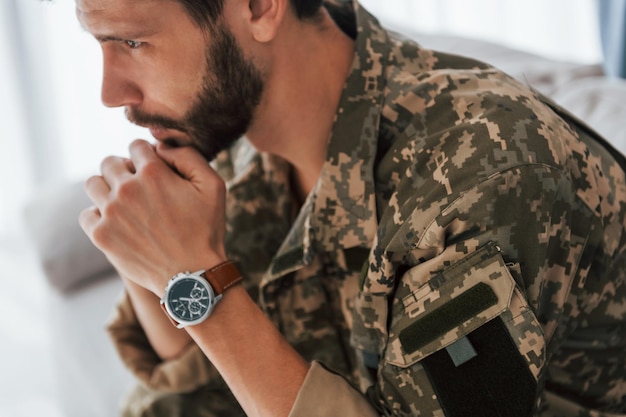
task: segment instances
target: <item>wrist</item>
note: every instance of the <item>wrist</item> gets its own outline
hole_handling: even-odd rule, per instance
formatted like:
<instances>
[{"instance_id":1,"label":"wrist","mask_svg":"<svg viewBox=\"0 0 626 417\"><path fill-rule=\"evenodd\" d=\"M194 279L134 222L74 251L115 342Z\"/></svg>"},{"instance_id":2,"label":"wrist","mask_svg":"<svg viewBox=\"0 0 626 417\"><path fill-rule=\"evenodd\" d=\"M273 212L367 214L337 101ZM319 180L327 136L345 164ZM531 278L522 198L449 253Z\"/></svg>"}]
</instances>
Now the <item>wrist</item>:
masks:
<instances>
[{"instance_id":1,"label":"wrist","mask_svg":"<svg viewBox=\"0 0 626 417\"><path fill-rule=\"evenodd\" d=\"M199 325L186 328L187 332L200 347L222 376L246 412L254 409L262 415L287 415L293 405L310 366L293 348L278 331L273 322L269 320L249 295L243 286L239 285L229 290L222 301L216 308L212 317Z\"/></svg>"},{"instance_id":2,"label":"wrist","mask_svg":"<svg viewBox=\"0 0 626 417\"><path fill-rule=\"evenodd\" d=\"M172 269L169 269L158 275L158 279L155 279L147 289L152 292L160 299L164 296L167 287L170 281L178 274L185 272L205 271L225 262L228 260L225 255L214 252L210 252L201 256L194 256L192 260L180 260L173 265Z\"/></svg>"}]
</instances>

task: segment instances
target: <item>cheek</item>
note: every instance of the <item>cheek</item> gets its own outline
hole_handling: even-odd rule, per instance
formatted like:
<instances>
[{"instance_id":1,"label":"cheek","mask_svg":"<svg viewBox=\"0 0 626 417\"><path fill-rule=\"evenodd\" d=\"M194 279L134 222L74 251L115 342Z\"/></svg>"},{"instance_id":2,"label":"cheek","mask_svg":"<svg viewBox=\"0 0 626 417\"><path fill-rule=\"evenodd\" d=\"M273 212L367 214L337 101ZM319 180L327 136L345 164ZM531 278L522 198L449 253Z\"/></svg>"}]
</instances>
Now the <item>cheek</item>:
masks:
<instances>
[{"instance_id":1,"label":"cheek","mask_svg":"<svg viewBox=\"0 0 626 417\"><path fill-rule=\"evenodd\" d=\"M154 99L166 104L175 113L185 114L194 102L201 89L203 84L204 66L196 62L172 59L172 62L180 62L180 65L166 65L157 73L153 75L152 82L154 89Z\"/></svg>"}]
</instances>

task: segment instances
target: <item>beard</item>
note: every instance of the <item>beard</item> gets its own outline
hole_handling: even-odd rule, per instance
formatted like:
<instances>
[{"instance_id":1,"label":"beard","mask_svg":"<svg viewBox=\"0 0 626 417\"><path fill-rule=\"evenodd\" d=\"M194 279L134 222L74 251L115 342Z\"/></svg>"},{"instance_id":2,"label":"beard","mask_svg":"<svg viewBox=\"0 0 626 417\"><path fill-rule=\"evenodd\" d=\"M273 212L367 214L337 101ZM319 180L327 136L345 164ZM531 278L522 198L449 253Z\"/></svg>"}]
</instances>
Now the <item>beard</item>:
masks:
<instances>
[{"instance_id":1,"label":"beard","mask_svg":"<svg viewBox=\"0 0 626 417\"><path fill-rule=\"evenodd\" d=\"M262 75L251 60L245 58L242 50L233 35L221 21L210 29L213 39L206 51L206 66L201 88L194 100L192 106L181 121L159 115L147 114L134 107L126 107L126 117L133 123L143 126L177 130L188 135L191 145L202 154L207 161L212 161L218 153L231 147L249 129L254 117L255 110L259 105L264 87ZM168 142L176 143L175 139Z\"/></svg>"}]
</instances>

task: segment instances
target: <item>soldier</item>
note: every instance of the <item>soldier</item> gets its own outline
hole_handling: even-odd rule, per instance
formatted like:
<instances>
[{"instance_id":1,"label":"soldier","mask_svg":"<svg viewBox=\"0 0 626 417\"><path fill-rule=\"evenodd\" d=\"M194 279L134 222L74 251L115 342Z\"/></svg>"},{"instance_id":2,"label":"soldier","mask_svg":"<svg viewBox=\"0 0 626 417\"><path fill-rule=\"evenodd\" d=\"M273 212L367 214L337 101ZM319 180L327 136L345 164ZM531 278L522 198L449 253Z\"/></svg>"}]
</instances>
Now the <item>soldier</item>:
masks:
<instances>
[{"instance_id":1,"label":"soldier","mask_svg":"<svg viewBox=\"0 0 626 417\"><path fill-rule=\"evenodd\" d=\"M101 44L104 58L102 97L107 106L125 106L130 121L149 128L157 143L133 141L128 158L109 157L85 186L94 206L80 213L81 227L119 270L127 289L109 329L122 358L141 382L125 404L124 415L265 416L609 416L626 415L625 160L604 139L548 99L485 63L428 50L385 30L356 0L321 4L320 0L77 0L77 18Z\"/></svg>"}]
</instances>

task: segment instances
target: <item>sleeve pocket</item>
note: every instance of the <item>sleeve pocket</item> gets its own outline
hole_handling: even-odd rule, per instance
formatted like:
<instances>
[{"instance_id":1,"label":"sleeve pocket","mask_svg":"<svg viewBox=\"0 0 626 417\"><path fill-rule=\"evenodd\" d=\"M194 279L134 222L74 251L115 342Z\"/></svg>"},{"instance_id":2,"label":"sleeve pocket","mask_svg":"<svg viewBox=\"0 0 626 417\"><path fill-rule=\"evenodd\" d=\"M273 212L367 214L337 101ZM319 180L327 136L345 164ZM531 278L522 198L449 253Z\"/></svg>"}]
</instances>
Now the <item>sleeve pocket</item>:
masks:
<instances>
[{"instance_id":1,"label":"sleeve pocket","mask_svg":"<svg viewBox=\"0 0 626 417\"><path fill-rule=\"evenodd\" d=\"M541 326L518 288L514 279L497 246L490 244L448 266L429 280L394 302L392 321L382 367L382 376L386 384L397 386L392 399L397 403L420 408L428 401L433 410L439 405L447 417L470 415L525 416L531 414L536 404L540 376L545 358L545 343ZM425 269L418 266L406 271L407 282L416 283L425 273ZM420 398L415 392L431 393ZM404 388L409 386L420 387L414 391Z\"/></svg>"},{"instance_id":2,"label":"sleeve pocket","mask_svg":"<svg viewBox=\"0 0 626 417\"><path fill-rule=\"evenodd\" d=\"M403 299L394 308L404 310L399 314L393 314L400 319L393 324L386 353L386 362L395 366L404 368L457 341L489 321L502 314L510 305L515 287L515 282L507 268L495 245L490 244L459 261L438 274L428 282Z\"/></svg>"}]
</instances>

